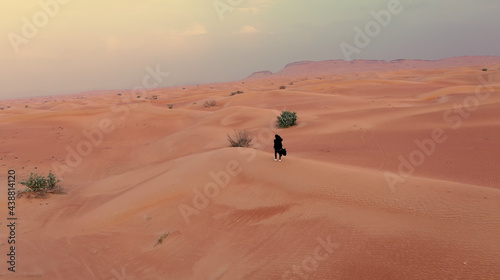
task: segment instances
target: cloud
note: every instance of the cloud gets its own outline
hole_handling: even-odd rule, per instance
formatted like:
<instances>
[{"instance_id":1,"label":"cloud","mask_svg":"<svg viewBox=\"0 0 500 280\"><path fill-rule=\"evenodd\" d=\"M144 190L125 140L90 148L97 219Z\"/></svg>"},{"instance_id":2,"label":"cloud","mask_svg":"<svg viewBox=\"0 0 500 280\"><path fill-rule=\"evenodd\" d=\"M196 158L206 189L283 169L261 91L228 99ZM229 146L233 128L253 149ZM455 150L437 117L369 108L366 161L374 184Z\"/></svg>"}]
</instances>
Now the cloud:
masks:
<instances>
[{"instance_id":1,"label":"cloud","mask_svg":"<svg viewBox=\"0 0 500 280\"><path fill-rule=\"evenodd\" d=\"M104 36L101 43L104 47L107 53L112 53L138 50L136 49L149 48L150 44L155 44L177 50L185 49L187 41L191 38L203 35L208 34L207 28L199 23L195 22L185 27L167 30L163 30L154 32L146 32L140 35L126 36Z\"/></svg>"},{"instance_id":2,"label":"cloud","mask_svg":"<svg viewBox=\"0 0 500 280\"><path fill-rule=\"evenodd\" d=\"M254 27L249 25L245 25L245 27L244 25L240 31L240 33L245 34L251 34L260 33L260 29L259 31L258 29Z\"/></svg>"},{"instance_id":3,"label":"cloud","mask_svg":"<svg viewBox=\"0 0 500 280\"><path fill-rule=\"evenodd\" d=\"M199 23L194 23L192 26L186 29L182 33L183 36L188 37L194 36L207 34L208 33L205 27Z\"/></svg>"}]
</instances>

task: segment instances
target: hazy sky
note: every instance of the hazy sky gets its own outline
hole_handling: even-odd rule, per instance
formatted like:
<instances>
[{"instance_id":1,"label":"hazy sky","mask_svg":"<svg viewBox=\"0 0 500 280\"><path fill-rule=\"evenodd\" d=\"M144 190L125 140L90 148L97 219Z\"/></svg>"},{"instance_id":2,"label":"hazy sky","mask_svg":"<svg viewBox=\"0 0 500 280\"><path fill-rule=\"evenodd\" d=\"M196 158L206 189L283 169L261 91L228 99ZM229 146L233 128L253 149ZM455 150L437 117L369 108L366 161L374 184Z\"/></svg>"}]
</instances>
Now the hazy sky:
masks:
<instances>
[{"instance_id":1,"label":"hazy sky","mask_svg":"<svg viewBox=\"0 0 500 280\"><path fill-rule=\"evenodd\" d=\"M496 0L303 0L74 0L0 0L0 98L10 98L79 92L102 89L128 89L142 85L143 78L148 74L147 67L169 73L158 86L167 86L238 80L260 70L278 71L290 62L310 60L347 59L339 46L343 42L359 49L351 55L351 59L382 59L387 60L403 58L434 59L464 55L500 55L500 2ZM388 9L388 5L392 7L391 19L383 18L383 25L371 23L375 19L373 13ZM371 31L370 42L355 42L356 27L364 31L367 24Z\"/></svg>"}]
</instances>

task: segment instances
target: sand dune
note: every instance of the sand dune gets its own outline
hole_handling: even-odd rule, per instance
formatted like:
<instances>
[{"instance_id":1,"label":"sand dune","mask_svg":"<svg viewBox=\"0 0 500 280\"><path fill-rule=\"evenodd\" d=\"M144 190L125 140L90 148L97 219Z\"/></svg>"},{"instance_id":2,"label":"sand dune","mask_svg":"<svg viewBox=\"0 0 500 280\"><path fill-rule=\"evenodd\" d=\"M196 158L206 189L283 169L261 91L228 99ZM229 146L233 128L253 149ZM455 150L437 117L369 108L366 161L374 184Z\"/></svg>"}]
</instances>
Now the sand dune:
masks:
<instances>
[{"instance_id":1,"label":"sand dune","mask_svg":"<svg viewBox=\"0 0 500 280\"><path fill-rule=\"evenodd\" d=\"M500 164L499 133L500 75L498 70L483 71L476 65L491 62L489 69L498 69L498 61L484 58L446 59L439 62L400 61L394 63L357 61L344 72L328 72L330 61L323 67L308 63L293 63L279 74L268 74L237 82L177 88L157 89L140 98L126 98L130 93L123 91L2 101L0 114L2 182L6 182L7 169L16 169L18 181L27 178L30 172L47 173L52 170L63 179L62 185L67 193L42 199L18 198L17 269L19 278L63 279L497 279L500 275L500 179L497 168ZM248 129L254 138L252 148L229 148L225 137L235 129ZM274 123L281 110L297 111L300 120L296 128L278 129ZM289 155L281 162L273 161L272 139L276 132L282 136ZM7 252L6 233L1 231L2 247ZM216 100L216 106L209 108L204 106L205 100ZM2 192L1 200L6 209L6 192ZM244 93L231 96L238 89ZM1 277L11 279L3 271Z\"/></svg>"},{"instance_id":2,"label":"sand dune","mask_svg":"<svg viewBox=\"0 0 500 280\"><path fill-rule=\"evenodd\" d=\"M464 57L454 57L438 60L426 60L400 59L391 61L375 60L357 60L349 61L339 60L317 61L304 61L291 63L287 65L281 70L276 73L265 71L256 72L249 76L250 79L268 78L276 76L283 76L287 77L294 76L301 76L305 73L312 75L339 74L348 73L371 72L375 72L391 70L418 69L425 69L433 71L446 71L447 68L455 68L463 66L468 66L475 65L484 67L487 66L497 66L500 61L500 57L494 56L468 56Z\"/></svg>"}]
</instances>

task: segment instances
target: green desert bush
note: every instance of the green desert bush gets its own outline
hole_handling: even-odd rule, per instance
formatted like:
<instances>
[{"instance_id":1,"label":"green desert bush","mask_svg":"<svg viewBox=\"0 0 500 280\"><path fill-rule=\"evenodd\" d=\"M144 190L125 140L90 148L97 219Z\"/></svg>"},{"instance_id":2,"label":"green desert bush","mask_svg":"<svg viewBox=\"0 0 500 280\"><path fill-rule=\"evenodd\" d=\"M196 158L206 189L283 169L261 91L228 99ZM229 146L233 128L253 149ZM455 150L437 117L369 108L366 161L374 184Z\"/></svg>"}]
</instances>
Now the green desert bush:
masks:
<instances>
[{"instance_id":1,"label":"green desert bush","mask_svg":"<svg viewBox=\"0 0 500 280\"><path fill-rule=\"evenodd\" d=\"M56 185L60 180L56 178L56 176L50 171L47 178L41 175L32 172L27 180L19 182L21 184L26 186L27 188L24 192L29 192L40 193L60 191L60 189Z\"/></svg>"},{"instance_id":2,"label":"green desert bush","mask_svg":"<svg viewBox=\"0 0 500 280\"><path fill-rule=\"evenodd\" d=\"M296 124L297 118L297 112L283 111L281 115L277 117L277 123L280 128L286 128L297 125Z\"/></svg>"},{"instance_id":3,"label":"green desert bush","mask_svg":"<svg viewBox=\"0 0 500 280\"><path fill-rule=\"evenodd\" d=\"M43 176L35 173L31 173L29 177L26 181L21 181L20 184L24 185L28 188L27 191L37 192L46 189L48 184L48 180Z\"/></svg>"},{"instance_id":4,"label":"green desert bush","mask_svg":"<svg viewBox=\"0 0 500 280\"><path fill-rule=\"evenodd\" d=\"M61 180L57 179L55 175L50 171L49 172L47 180L47 189L50 190L55 189L57 183L61 182Z\"/></svg>"},{"instance_id":5,"label":"green desert bush","mask_svg":"<svg viewBox=\"0 0 500 280\"><path fill-rule=\"evenodd\" d=\"M233 136L229 135L228 133L227 138L227 139L231 146L232 147L249 147L251 146L251 142L253 138L247 130L235 130Z\"/></svg>"}]
</instances>

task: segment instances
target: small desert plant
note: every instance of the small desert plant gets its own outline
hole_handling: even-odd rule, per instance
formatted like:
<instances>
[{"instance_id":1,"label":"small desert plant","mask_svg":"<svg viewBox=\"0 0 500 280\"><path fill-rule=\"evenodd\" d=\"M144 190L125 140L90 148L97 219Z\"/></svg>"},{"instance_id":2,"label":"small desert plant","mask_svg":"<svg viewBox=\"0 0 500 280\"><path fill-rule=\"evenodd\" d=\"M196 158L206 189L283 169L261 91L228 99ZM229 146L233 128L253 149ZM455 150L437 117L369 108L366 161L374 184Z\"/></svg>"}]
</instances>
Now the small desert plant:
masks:
<instances>
[{"instance_id":1,"label":"small desert plant","mask_svg":"<svg viewBox=\"0 0 500 280\"><path fill-rule=\"evenodd\" d=\"M230 96L233 96L239 94L243 94L244 92L239 90L235 92L232 92Z\"/></svg>"},{"instance_id":2,"label":"small desert plant","mask_svg":"<svg viewBox=\"0 0 500 280\"><path fill-rule=\"evenodd\" d=\"M163 240L167 237L168 237L170 233L166 233L161 236L160 237L157 241L156 245L162 244Z\"/></svg>"},{"instance_id":3,"label":"small desert plant","mask_svg":"<svg viewBox=\"0 0 500 280\"><path fill-rule=\"evenodd\" d=\"M19 182L19 183L28 187L27 191L37 192L46 189L48 181L44 176L36 174L37 173L31 173L29 177L26 181L23 181Z\"/></svg>"},{"instance_id":4,"label":"small desert plant","mask_svg":"<svg viewBox=\"0 0 500 280\"><path fill-rule=\"evenodd\" d=\"M169 109L173 109L174 105L175 104L167 104L167 105Z\"/></svg>"},{"instance_id":5,"label":"small desert plant","mask_svg":"<svg viewBox=\"0 0 500 280\"><path fill-rule=\"evenodd\" d=\"M278 89L282 90L286 89L286 86L280 86L280 88Z\"/></svg>"},{"instance_id":6,"label":"small desert plant","mask_svg":"<svg viewBox=\"0 0 500 280\"><path fill-rule=\"evenodd\" d=\"M281 115L277 117L277 123L280 128L286 128L297 125L296 124L297 118L297 112L283 111Z\"/></svg>"},{"instance_id":7,"label":"small desert plant","mask_svg":"<svg viewBox=\"0 0 500 280\"><path fill-rule=\"evenodd\" d=\"M482 69L482 71L489 71L487 70L489 69L486 68Z\"/></svg>"},{"instance_id":8,"label":"small desert plant","mask_svg":"<svg viewBox=\"0 0 500 280\"><path fill-rule=\"evenodd\" d=\"M228 133L227 138L227 139L231 146L232 147L249 147L251 146L251 142L253 138L249 133L247 130L235 130L233 136L229 135Z\"/></svg>"},{"instance_id":9,"label":"small desert plant","mask_svg":"<svg viewBox=\"0 0 500 280\"><path fill-rule=\"evenodd\" d=\"M54 189L55 188L57 183L62 181L58 179L57 179L55 175L50 171L49 172L47 182L47 189L50 190Z\"/></svg>"},{"instance_id":10,"label":"small desert plant","mask_svg":"<svg viewBox=\"0 0 500 280\"><path fill-rule=\"evenodd\" d=\"M204 106L208 108L213 107L216 105L216 101L214 100L207 100L206 102L205 100Z\"/></svg>"},{"instance_id":11,"label":"small desert plant","mask_svg":"<svg viewBox=\"0 0 500 280\"><path fill-rule=\"evenodd\" d=\"M19 183L28 187L24 192L30 192L41 193L43 194L47 192L56 193L62 193L61 189L55 185L62 180L57 179L55 175L50 171L47 178L41 175L35 173L31 173L29 177L26 181L21 181Z\"/></svg>"}]
</instances>

